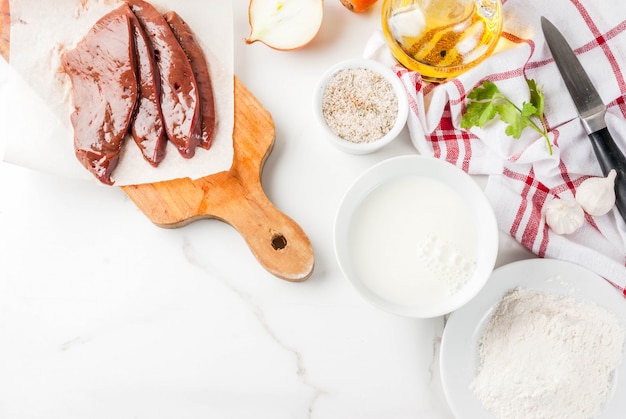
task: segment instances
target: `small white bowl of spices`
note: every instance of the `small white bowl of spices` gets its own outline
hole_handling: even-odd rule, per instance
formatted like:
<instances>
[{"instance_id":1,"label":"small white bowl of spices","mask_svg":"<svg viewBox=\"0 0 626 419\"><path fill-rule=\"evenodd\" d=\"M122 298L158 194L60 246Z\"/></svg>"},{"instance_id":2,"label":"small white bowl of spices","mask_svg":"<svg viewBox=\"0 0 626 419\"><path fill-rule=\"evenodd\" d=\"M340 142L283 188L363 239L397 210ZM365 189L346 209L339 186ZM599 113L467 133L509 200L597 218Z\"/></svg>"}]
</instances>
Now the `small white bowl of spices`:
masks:
<instances>
[{"instance_id":1,"label":"small white bowl of spices","mask_svg":"<svg viewBox=\"0 0 626 419\"><path fill-rule=\"evenodd\" d=\"M327 70L318 83L314 95L314 108L316 117L330 142L341 150L354 154L365 154L373 152L385 146L395 139L404 127L408 116L408 96L400 80L390 68L376 61L368 59L355 59L339 63Z\"/></svg>"}]
</instances>

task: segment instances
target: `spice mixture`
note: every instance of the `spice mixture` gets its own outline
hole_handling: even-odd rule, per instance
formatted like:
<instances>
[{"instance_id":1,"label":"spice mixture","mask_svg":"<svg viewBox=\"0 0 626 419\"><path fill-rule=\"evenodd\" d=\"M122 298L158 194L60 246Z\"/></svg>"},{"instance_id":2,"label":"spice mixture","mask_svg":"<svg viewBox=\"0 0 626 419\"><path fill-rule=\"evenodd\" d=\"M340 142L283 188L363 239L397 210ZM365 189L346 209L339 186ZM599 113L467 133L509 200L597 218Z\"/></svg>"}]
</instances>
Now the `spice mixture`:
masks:
<instances>
[{"instance_id":1,"label":"spice mixture","mask_svg":"<svg viewBox=\"0 0 626 419\"><path fill-rule=\"evenodd\" d=\"M339 70L330 79L323 94L322 105L322 111L327 124L342 139L356 143L371 142L381 138L391 130L395 122L398 111L398 99L391 83L379 74L369 69L361 68Z\"/></svg>"},{"instance_id":2,"label":"spice mixture","mask_svg":"<svg viewBox=\"0 0 626 419\"><path fill-rule=\"evenodd\" d=\"M612 388L615 371L622 358L625 332L617 317L603 308L591 303L586 303L567 297L559 297L543 292L518 288L505 295L496 308L488 323L479 343L481 365L471 385L472 389L485 408L500 418L512 419L519 418L583 418L587 419L599 416Z\"/></svg>"}]
</instances>

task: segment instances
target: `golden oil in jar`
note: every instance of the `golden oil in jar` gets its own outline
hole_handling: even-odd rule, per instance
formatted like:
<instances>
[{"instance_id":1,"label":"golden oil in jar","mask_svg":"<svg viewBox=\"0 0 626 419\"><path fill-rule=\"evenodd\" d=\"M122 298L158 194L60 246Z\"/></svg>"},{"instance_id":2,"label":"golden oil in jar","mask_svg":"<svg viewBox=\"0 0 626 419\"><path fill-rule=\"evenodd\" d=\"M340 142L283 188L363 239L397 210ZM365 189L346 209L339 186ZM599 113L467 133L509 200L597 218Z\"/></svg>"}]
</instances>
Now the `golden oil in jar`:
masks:
<instances>
[{"instance_id":1,"label":"golden oil in jar","mask_svg":"<svg viewBox=\"0 0 626 419\"><path fill-rule=\"evenodd\" d=\"M382 16L382 27L387 44L397 61L408 69L419 72L426 81L441 82L457 76L479 64L493 52L500 37L502 28L501 0L384 0Z\"/></svg>"}]
</instances>

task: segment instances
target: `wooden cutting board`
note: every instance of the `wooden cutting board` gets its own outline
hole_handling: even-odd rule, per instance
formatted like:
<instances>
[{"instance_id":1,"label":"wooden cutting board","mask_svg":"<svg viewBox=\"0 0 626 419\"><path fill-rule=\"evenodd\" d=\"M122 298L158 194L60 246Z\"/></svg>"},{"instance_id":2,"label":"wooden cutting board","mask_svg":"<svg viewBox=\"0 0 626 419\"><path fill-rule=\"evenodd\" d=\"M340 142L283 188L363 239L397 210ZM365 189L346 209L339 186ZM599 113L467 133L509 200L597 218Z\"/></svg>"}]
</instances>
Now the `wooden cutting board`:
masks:
<instances>
[{"instance_id":1,"label":"wooden cutting board","mask_svg":"<svg viewBox=\"0 0 626 419\"><path fill-rule=\"evenodd\" d=\"M195 180L187 178L148 184L120 187L152 222L161 227L170 228L182 227L198 219L217 219L232 225L243 237L253 254L265 269L278 277L289 281L298 282L306 280L313 273L314 259L311 243L302 229L296 222L276 208L266 196L261 183L262 168L273 147L275 135L273 120L270 114L235 76L234 90L235 100L233 141L234 157L231 169ZM0 0L0 54L8 61L10 42L10 13L8 0Z\"/></svg>"}]
</instances>

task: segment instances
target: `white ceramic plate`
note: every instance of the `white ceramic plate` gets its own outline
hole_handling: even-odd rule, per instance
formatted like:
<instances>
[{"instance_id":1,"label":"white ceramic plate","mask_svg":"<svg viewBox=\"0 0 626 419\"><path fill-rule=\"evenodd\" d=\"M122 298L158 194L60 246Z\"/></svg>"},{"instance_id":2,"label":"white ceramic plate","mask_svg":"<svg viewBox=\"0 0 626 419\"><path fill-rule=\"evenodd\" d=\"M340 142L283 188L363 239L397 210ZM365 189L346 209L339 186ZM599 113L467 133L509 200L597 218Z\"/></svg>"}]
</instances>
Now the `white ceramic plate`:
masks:
<instances>
[{"instance_id":1,"label":"white ceramic plate","mask_svg":"<svg viewBox=\"0 0 626 419\"><path fill-rule=\"evenodd\" d=\"M456 418L460 419L467 418L493 419L495 416L483 408L481 402L470 389L470 384L479 365L478 342L493 310L506 292L513 288L518 287L552 293L559 296L570 296L580 301L594 302L618 316L622 324L626 329L626 300L613 286L597 275L577 265L567 262L549 259L530 259L512 263L496 269L480 294L467 304L451 314L445 327L442 340L440 361L443 387L449 404ZM602 418L623 418L626 410L626 358L619 366L614 378L612 395L604 407Z\"/></svg>"}]
</instances>

